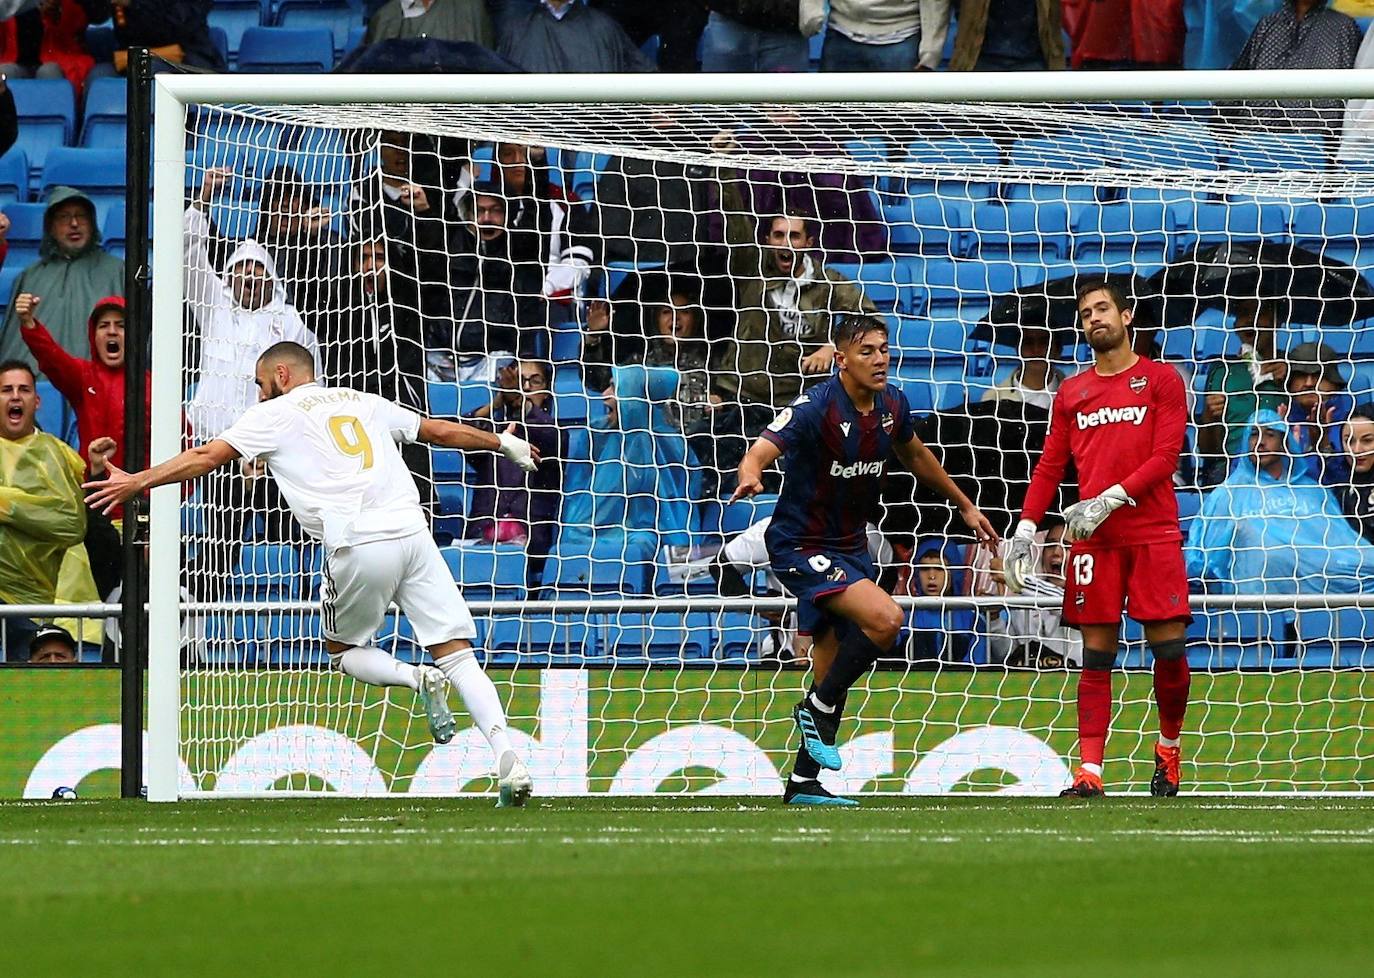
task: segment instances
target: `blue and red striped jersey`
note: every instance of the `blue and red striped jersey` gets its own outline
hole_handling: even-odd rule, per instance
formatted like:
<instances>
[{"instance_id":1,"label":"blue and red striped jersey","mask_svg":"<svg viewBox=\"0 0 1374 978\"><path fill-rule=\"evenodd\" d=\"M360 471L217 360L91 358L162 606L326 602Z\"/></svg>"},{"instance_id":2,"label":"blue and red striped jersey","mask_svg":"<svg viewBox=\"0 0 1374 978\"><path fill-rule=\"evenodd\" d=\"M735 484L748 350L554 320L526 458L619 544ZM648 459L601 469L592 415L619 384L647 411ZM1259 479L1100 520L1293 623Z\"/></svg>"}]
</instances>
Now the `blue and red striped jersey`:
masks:
<instances>
[{"instance_id":1,"label":"blue and red striped jersey","mask_svg":"<svg viewBox=\"0 0 1374 978\"><path fill-rule=\"evenodd\" d=\"M907 399L900 389L890 384L876 396L874 410L862 415L855 407L838 376L809 390L780 412L762 435L783 451L785 475L781 494L765 538L770 554L796 550L859 553L867 551L866 524L878 519L887 462L894 444L905 444L915 436Z\"/></svg>"}]
</instances>

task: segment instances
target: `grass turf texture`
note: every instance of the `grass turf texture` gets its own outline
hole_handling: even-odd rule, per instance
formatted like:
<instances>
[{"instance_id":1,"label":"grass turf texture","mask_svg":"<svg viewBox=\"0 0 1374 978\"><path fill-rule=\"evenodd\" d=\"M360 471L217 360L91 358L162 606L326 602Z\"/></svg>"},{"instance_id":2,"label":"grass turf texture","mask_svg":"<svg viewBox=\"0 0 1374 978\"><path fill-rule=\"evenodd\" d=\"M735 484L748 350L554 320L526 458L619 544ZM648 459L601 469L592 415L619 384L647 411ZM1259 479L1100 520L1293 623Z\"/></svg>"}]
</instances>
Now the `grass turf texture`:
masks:
<instances>
[{"instance_id":1,"label":"grass turf texture","mask_svg":"<svg viewBox=\"0 0 1374 978\"><path fill-rule=\"evenodd\" d=\"M486 799L400 801L286 800L155 805L123 802L0 803L0 975L391 975L440 970L454 974L758 976L762 975L1149 976L1369 975L1374 878L1374 800L1107 799L1093 802L957 798L881 800L854 812L786 809L767 799L540 799L523 811L495 811Z\"/></svg>"}]
</instances>

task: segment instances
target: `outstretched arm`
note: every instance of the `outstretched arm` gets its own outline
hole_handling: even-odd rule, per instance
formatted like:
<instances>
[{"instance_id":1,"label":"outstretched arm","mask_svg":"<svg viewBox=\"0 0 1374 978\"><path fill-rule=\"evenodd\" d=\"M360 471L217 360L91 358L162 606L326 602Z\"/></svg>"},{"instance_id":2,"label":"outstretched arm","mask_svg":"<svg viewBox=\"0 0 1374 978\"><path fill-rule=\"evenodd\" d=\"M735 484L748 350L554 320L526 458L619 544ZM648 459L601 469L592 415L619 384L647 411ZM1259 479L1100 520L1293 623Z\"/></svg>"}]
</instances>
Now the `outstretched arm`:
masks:
<instances>
[{"instance_id":1,"label":"outstretched arm","mask_svg":"<svg viewBox=\"0 0 1374 978\"><path fill-rule=\"evenodd\" d=\"M527 442L507 432L498 434L481 430L470 425L438 419L426 418L421 421L416 441L463 450L482 450L500 453L526 471L533 471L541 460L538 450Z\"/></svg>"},{"instance_id":2,"label":"outstretched arm","mask_svg":"<svg viewBox=\"0 0 1374 978\"><path fill-rule=\"evenodd\" d=\"M999 536L987 518L953 481L927 446L918 438L914 436L905 442L894 442L893 448L899 459L916 477L918 481L940 493L956 507L965 523L974 533L979 542L990 548L996 544Z\"/></svg>"},{"instance_id":3,"label":"outstretched arm","mask_svg":"<svg viewBox=\"0 0 1374 978\"><path fill-rule=\"evenodd\" d=\"M156 486L185 482L203 475L231 460L239 457L239 452L224 440L214 439L206 444L194 447L167 461L143 471L134 473L126 472L110 463L105 464L106 476L102 479L92 480L83 484L83 488L93 490L87 498L87 505L108 514L132 498Z\"/></svg>"},{"instance_id":4,"label":"outstretched arm","mask_svg":"<svg viewBox=\"0 0 1374 978\"><path fill-rule=\"evenodd\" d=\"M740 499L754 496L762 491L762 472L782 455L783 450L777 443L765 436L761 436L754 443L739 464L737 472L737 486L731 498L732 502Z\"/></svg>"}]
</instances>

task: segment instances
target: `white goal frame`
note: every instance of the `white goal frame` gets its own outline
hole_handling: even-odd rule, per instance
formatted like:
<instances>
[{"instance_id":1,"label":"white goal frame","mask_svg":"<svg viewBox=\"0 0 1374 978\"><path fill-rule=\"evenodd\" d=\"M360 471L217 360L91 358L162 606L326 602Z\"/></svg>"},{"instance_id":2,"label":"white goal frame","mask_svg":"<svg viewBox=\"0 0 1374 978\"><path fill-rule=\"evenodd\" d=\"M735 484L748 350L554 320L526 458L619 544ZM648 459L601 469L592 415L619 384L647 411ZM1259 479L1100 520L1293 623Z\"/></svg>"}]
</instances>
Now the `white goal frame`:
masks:
<instances>
[{"instance_id":1,"label":"white goal frame","mask_svg":"<svg viewBox=\"0 0 1374 978\"><path fill-rule=\"evenodd\" d=\"M503 104L681 103L704 104L777 103L1028 102L1061 103L1149 100L1233 100L1374 98L1374 70L1356 69L1341 71L1191 71L1123 72L614 75L309 75L163 74L153 77L153 108L158 124L153 134L152 297L152 462L165 460L180 452L182 433L183 192L186 167L184 139L187 105L280 104ZM149 801L178 800L180 680L180 489L167 485L151 492L146 773ZM1374 595L1346 595L1333 600L1321 595L1193 596L1192 606L1285 607L1374 606ZM905 604L942 604L941 599L918 599ZM1034 598L1013 603L1043 604Z\"/></svg>"}]
</instances>

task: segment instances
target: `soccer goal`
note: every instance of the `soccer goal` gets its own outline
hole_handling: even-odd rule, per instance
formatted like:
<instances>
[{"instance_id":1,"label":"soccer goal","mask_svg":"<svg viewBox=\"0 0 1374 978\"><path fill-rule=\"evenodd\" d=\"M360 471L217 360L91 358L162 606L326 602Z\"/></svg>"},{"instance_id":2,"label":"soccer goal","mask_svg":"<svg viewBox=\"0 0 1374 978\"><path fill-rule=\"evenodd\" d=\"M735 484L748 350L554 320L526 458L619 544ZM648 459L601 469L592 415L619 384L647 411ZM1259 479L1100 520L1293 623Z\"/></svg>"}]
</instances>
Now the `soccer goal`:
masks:
<instances>
[{"instance_id":1,"label":"soccer goal","mask_svg":"<svg viewBox=\"0 0 1374 978\"><path fill-rule=\"evenodd\" d=\"M1091 360L1076 331L1075 283L1106 274L1135 298L1137 343L1184 374L1194 403L1176 493L1206 590L1192 596L1193 699L1186 726L1189 789L1198 792L1365 792L1374 781L1373 549L1323 496L1348 462L1341 419L1374 395L1374 128L1346 127L1340 99L1374 95L1374 76L1356 72L837 76L159 76L155 79L153 459L213 436L256 398L250 373L264 339L297 339L316 350L323 383L364 387L441 418L493 412L497 424L552 425L553 480L515 486L487 460L440 450L407 453L449 564L479 620L478 643L542 795L687 793L775 794L794 744L790 709L806 681L788 605L749 544L774 497L728 502L738 453L791 398L828 369L826 330L838 314L877 315L888 327L893 377L919 416L917 431L1003 533L1012 527L1046 427L1052 387ZM319 633L320 551L294 527L264 471L239 468L152 494L148 797L311 793L447 795L491 789L486 746L472 729L436 748L407 690L377 691L329 669ZM1054 617L1065 560L1048 529L1038 593L1008 599L936 500L894 477L872 548L910 615L899 658L881 664L851 696L838 792L1050 794L1065 784L1074 743L1075 642ZM1154 731L1148 656L1138 627L1125 626L1106 781L1114 792L1145 785ZM1272 408L1292 436L1277 475L1208 505L1249 454L1247 415ZM379 643L403 659L421 659L404 614L392 616Z\"/></svg>"}]
</instances>

